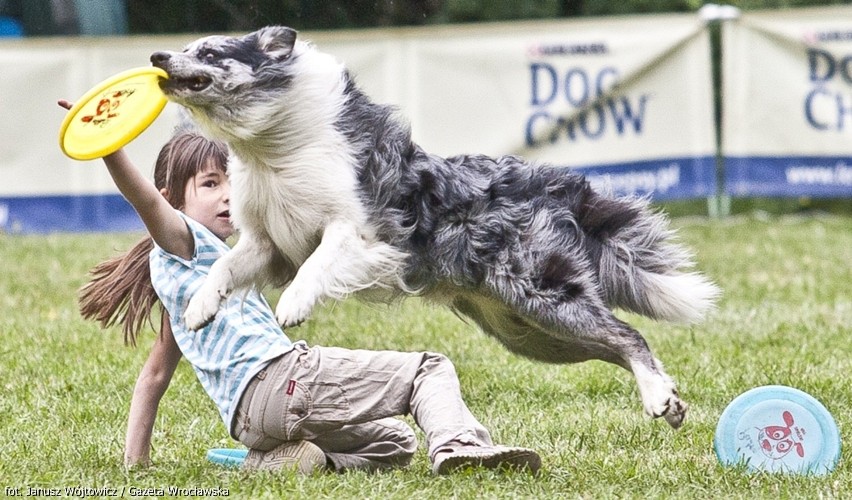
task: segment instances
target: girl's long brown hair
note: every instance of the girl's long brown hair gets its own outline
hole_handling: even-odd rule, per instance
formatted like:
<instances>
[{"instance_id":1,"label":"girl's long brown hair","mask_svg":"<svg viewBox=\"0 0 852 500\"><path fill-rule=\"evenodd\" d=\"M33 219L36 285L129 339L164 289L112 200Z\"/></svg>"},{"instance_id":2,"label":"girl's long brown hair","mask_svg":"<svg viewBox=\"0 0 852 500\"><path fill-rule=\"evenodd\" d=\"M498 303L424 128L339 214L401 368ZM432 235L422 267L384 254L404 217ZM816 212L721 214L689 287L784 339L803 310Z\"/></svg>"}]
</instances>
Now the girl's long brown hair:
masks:
<instances>
[{"instance_id":1,"label":"girl's long brown hair","mask_svg":"<svg viewBox=\"0 0 852 500\"><path fill-rule=\"evenodd\" d=\"M156 331L151 318L154 305L159 302L151 281L149 261L149 254L154 246L151 236L146 236L124 254L100 263L90 271L91 280L79 290L79 305L81 314L84 318L97 321L104 329L120 322L123 331L125 344L135 346L138 335L147 322ZM212 165L224 171L227 163L227 149L223 144L206 138L195 130L180 130L167 142L158 155L154 172L154 184L158 190L166 189L166 199L174 207L180 209L184 207L186 186L197 173Z\"/></svg>"}]
</instances>

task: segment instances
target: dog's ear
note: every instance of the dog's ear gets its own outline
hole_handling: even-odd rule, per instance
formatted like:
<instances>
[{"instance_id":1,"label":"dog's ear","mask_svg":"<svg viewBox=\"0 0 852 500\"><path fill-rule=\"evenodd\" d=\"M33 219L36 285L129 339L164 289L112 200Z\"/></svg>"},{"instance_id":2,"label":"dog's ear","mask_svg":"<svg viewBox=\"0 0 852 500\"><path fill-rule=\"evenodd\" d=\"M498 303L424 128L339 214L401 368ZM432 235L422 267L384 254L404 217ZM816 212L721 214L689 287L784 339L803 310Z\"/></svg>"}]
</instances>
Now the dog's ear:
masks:
<instances>
[{"instance_id":1,"label":"dog's ear","mask_svg":"<svg viewBox=\"0 0 852 500\"><path fill-rule=\"evenodd\" d=\"M258 30L255 34L258 48L275 60L282 61L289 58L293 50L296 40L297 32L291 28L280 26L270 26Z\"/></svg>"}]
</instances>

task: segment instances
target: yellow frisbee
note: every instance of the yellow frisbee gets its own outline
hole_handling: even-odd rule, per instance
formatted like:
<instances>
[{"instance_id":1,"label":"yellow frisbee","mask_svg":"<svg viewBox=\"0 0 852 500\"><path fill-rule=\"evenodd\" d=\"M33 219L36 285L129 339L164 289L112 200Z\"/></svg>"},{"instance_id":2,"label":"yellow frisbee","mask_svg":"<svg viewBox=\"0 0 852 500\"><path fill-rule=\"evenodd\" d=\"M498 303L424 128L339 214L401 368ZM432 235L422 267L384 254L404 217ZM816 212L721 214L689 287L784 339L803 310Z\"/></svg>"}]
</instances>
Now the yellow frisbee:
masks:
<instances>
[{"instance_id":1,"label":"yellow frisbee","mask_svg":"<svg viewBox=\"0 0 852 500\"><path fill-rule=\"evenodd\" d=\"M129 143L148 127L159 115L168 101L158 85L159 80L168 78L166 71L153 67L139 67L122 72L107 79L96 85L79 99L69 111L62 123L59 136L61 149L67 156L79 160L89 160L109 155Z\"/></svg>"}]
</instances>

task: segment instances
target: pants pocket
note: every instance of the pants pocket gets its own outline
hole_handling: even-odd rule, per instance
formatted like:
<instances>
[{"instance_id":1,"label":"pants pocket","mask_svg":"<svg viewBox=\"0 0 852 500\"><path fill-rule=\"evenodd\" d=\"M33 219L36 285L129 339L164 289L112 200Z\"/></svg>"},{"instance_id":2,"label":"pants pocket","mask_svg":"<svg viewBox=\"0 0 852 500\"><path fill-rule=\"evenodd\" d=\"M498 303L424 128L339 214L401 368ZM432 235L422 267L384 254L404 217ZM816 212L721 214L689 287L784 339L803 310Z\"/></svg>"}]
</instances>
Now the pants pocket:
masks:
<instances>
[{"instance_id":1,"label":"pants pocket","mask_svg":"<svg viewBox=\"0 0 852 500\"><path fill-rule=\"evenodd\" d=\"M351 423L351 408L349 400L343 386L335 383L315 382L302 383L291 379L290 384L292 390L284 417L281 422L284 428L279 430L290 440L303 439L311 439L322 433L338 429L343 426Z\"/></svg>"}]
</instances>

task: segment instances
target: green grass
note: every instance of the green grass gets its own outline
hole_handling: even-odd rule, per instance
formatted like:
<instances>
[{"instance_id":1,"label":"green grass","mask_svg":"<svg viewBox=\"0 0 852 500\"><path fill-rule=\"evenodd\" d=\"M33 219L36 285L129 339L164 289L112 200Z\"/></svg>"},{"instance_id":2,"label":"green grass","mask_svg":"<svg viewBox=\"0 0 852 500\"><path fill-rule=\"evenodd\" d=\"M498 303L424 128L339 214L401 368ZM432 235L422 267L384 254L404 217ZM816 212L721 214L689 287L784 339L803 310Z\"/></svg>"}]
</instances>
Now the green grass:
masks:
<instances>
[{"instance_id":1,"label":"green grass","mask_svg":"<svg viewBox=\"0 0 852 500\"><path fill-rule=\"evenodd\" d=\"M137 235L0 236L0 488L30 488L99 487L150 488L223 488L238 498L670 498L839 498L852 492L852 468L847 451L834 473L821 477L754 474L718 466L712 448L713 431L723 408L738 394L765 383L791 385L813 394L829 408L839 425L844 442L850 443L852 418L852 217L782 217L674 220L684 241L697 251L700 268L725 288L719 309L700 325L684 327L623 315L643 332L692 407L680 432L644 417L632 375L616 367L598 362L567 366L542 365L518 358L448 312L411 300L392 308L366 306L353 301L322 307L307 324L288 333L316 344L379 349L432 350L447 353L456 364L469 406L501 443L534 447L543 457L543 471L538 477L475 470L443 478L432 477L424 450L420 450L410 468L377 475L358 473L305 477L248 473L216 467L203 459L207 448L235 446L187 364L182 363L161 406L154 435L154 468L125 471L121 460L127 411L133 384L154 334L145 336L137 349L123 347L119 329L104 331L78 317L74 295L92 265L135 242Z\"/></svg>"}]
</instances>

